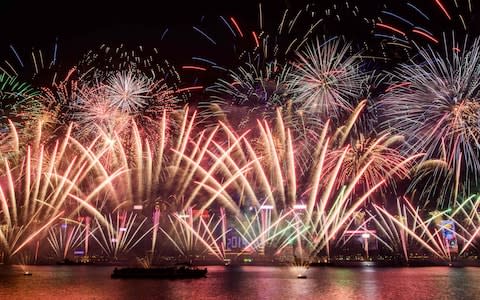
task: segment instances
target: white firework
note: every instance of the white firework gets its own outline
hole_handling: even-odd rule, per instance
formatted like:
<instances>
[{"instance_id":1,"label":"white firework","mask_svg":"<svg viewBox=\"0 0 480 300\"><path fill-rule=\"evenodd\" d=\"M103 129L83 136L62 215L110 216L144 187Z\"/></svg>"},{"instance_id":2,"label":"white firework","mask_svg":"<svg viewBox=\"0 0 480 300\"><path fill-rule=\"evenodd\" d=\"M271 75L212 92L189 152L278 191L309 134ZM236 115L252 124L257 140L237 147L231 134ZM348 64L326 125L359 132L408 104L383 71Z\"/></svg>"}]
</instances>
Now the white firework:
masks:
<instances>
[{"instance_id":1,"label":"white firework","mask_svg":"<svg viewBox=\"0 0 480 300\"><path fill-rule=\"evenodd\" d=\"M285 82L290 68L275 63L266 64L264 68L260 67L256 64L252 63L248 63L244 66L240 66L237 70L231 70L227 80L220 79L211 87L207 89L213 93L212 98L213 102L217 102L221 105L225 105L231 103L238 105L244 105L258 107L269 107L275 109L275 107L281 106L286 100Z\"/></svg>"},{"instance_id":2,"label":"white firework","mask_svg":"<svg viewBox=\"0 0 480 300\"><path fill-rule=\"evenodd\" d=\"M120 128L124 127L128 119L128 115L112 107L108 97L106 95L104 89L96 88L83 87L79 89L77 97L71 107L73 120L78 126L78 130L79 134L85 137L100 131L113 133L112 132L121 130Z\"/></svg>"},{"instance_id":3,"label":"white firework","mask_svg":"<svg viewBox=\"0 0 480 300\"><path fill-rule=\"evenodd\" d=\"M329 41L322 44L317 39L316 43L312 43L299 53L289 80L289 91L295 104L297 104L301 109L310 113L318 114L339 120L343 114L351 112L356 105L363 91L368 76L368 72L362 72L361 67L361 58L359 54L349 54L350 50L349 44L341 46L339 40Z\"/></svg>"},{"instance_id":4,"label":"white firework","mask_svg":"<svg viewBox=\"0 0 480 300\"><path fill-rule=\"evenodd\" d=\"M472 178L475 182L480 170L480 153L479 149L480 131L480 40L476 39L470 48L465 42L461 51L458 47L449 48L443 53L439 53L429 48L419 50L418 60L402 65L392 75L392 85L387 89L387 93L379 103L384 120L383 125L386 130L392 130L406 137L410 147L411 152L425 152L424 160L439 159L445 161L447 168L456 176L455 185L461 182L469 184Z\"/></svg>"},{"instance_id":5,"label":"white firework","mask_svg":"<svg viewBox=\"0 0 480 300\"><path fill-rule=\"evenodd\" d=\"M79 83L78 93L71 106L72 118L79 126L82 135L88 135L99 131L113 133L114 131L118 133L129 128L132 122L141 125L142 131L157 127L155 123L159 120L164 112L171 112L176 109L179 101L174 91L162 80L149 79L145 74L138 71L129 70L112 73L105 81L83 82Z\"/></svg>"},{"instance_id":6,"label":"white firework","mask_svg":"<svg viewBox=\"0 0 480 300\"><path fill-rule=\"evenodd\" d=\"M105 85L106 92L106 96L109 100L111 107L124 112L130 113L138 111L146 106L151 96L152 89L155 84L153 81L142 75L135 74L131 71L125 72L118 72L109 77Z\"/></svg>"}]
</instances>

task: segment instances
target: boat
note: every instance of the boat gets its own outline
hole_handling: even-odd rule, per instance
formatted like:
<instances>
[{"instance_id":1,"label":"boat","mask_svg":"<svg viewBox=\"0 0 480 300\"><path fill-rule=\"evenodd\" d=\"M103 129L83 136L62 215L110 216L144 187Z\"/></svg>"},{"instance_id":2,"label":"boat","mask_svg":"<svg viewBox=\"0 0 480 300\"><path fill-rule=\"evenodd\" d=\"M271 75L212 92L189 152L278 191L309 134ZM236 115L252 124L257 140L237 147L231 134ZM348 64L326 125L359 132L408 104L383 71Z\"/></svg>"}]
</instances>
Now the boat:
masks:
<instances>
[{"instance_id":1,"label":"boat","mask_svg":"<svg viewBox=\"0 0 480 300\"><path fill-rule=\"evenodd\" d=\"M201 278L206 277L207 272L207 268L201 269L195 267L187 266L177 266L173 267L153 268L126 268L114 269L112 275L111 273L111 278L115 279L138 278L170 279L188 279Z\"/></svg>"}]
</instances>

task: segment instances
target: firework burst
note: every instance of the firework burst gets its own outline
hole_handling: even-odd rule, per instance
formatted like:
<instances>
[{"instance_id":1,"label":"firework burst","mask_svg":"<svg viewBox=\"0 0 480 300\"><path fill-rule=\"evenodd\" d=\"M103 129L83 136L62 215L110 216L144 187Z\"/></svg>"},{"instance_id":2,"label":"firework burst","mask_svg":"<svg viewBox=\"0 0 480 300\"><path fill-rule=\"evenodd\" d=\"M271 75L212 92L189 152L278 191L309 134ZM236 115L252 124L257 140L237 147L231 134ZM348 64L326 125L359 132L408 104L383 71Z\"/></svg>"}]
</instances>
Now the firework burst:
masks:
<instances>
[{"instance_id":1,"label":"firework burst","mask_svg":"<svg viewBox=\"0 0 480 300\"><path fill-rule=\"evenodd\" d=\"M76 216L80 213L99 214L96 208L92 205L102 192L107 192L110 182L119 173L108 175L103 167L98 164L98 160L103 152L100 148L99 153L94 153L82 146L70 136L69 130L61 140L43 141L40 130L32 144L10 156L4 156L0 168L1 179L0 194L0 252L3 260L7 261L27 248L32 241L39 238L61 217L67 217ZM104 182L92 182L92 178L103 178ZM93 184L97 188L89 189ZM99 220L104 221L101 215Z\"/></svg>"},{"instance_id":2,"label":"firework burst","mask_svg":"<svg viewBox=\"0 0 480 300\"><path fill-rule=\"evenodd\" d=\"M48 237L47 239L54 254L56 258L60 260L65 259L71 254L72 250L82 245L88 237L86 233L88 234L87 229L83 224L69 220L64 220L56 226L50 227L48 231Z\"/></svg>"},{"instance_id":3,"label":"firework burst","mask_svg":"<svg viewBox=\"0 0 480 300\"><path fill-rule=\"evenodd\" d=\"M103 253L115 260L127 254L147 236L154 227L144 229L147 218L141 218L142 220L137 220L138 215L134 213L118 212L112 219L112 215L106 216L104 217L109 222L106 224L94 218L96 226L92 235L93 239L96 241L103 251Z\"/></svg>"},{"instance_id":4,"label":"firework burst","mask_svg":"<svg viewBox=\"0 0 480 300\"><path fill-rule=\"evenodd\" d=\"M463 183L468 183L469 179L475 180L480 166L478 144L480 133L478 121L480 114L479 94L478 87L480 83L480 41L475 39L471 47L464 46L464 51L445 50L444 56L430 49L419 49L419 62L402 65L393 75L393 82L387 93L379 103L385 117L384 127L406 137L411 153L425 152L425 159L443 159L454 173L461 169Z\"/></svg>"},{"instance_id":5,"label":"firework burst","mask_svg":"<svg viewBox=\"0 0 480 300\"><path fill-rule=\"evenodd\" d=\"M261 70L257 64L248 63L244 67L240 67L235 71L230 71L227 79L220 79L211 87L206 90L212 93L211 99L206 106L215 105L221 106L223 112L228 113L230 105L243 106L248 107L251 112L264 109L264 113L275 112L276 108L284 105L287 99L286 89L285 91L287 75L289 71L288 67L282 67L281 65L274 63L266 65L265 70ZM257 117L263 113L259 113L254 116Z\"/></svg>"},{"instance_id":6,"label":"firework burst","mask_svg":"<svg viewBox=\"0 0 480 300\"><path fill-rule=\"evenodd\" d=\"M449 261L458 253L458 249L452 250L451 246L446 239L442 232L446 225L441 220L453 220L451 215L447 214L452 210L436 211L430 212L428 217L425 217L425 212L421 211L419 207L414 207L407 198L399 198L397 201L397 209L395 213L388 212L385 208L375 205L374 206L375 217L371 212L372 219L375 223L376 227L379 231L379 241L385 245L393 253L400 254L407 263L411 257L411 252L424 252L432 254L434 258ZM457 233L456 236L459 240L466 241L462 234ZM458 211L453 214L454 216Z\"/></svg>"},{"instance_id":7,"label":"firework burst","mask_svg":"<svg viewBox=\"0 0 480 300\"><path fill-rule=\"evenodd\" d=\"M191 258L200 255L210 254L214 256L223 263L225 256L225 250L221 243L228 231L222 231L221 228L226 216L224 215L218 218L213 215L210 216L207 211L194 211L190 208L184 213L175 213L167 217L170 223L168 227L164 228L159 228L162 232L173 245L176 250L184 257Z\"/></svg>"},{"instance_id":8,"label":"firework burst","mask_svg":"<svg viewBox=\"0 0 480 300\"><path fill-rule=\"evenodd\" d=\"M80 131L85 136L102 131L112 134L122 134L131 135L133 125L138 125L145 137L154 134L164 112L171 112L177 108L178 99L172 90L162 81L154 81L141 74L130 71L113 73L104 83L99 82L92 86L85 84L79 87L76 98L70 105L71 119L79 125Z\"/></svg>"},{"instance_id":9,"label":"firework burst","mask_svg":"<svg viewBox=\"0 0 480 300\"><path fill-rule=\"evenodd\" d=\"M361 58L359 54L350 54L351 49L349 45L341 45L338 40L332 40L322 43L317 39L317 41L309 45L300 53L292 71L288 89L294 102L298 104L301 109L309 113L318 114L323 117L327 116L336 120L341 120L344 115L348 115L352 112L362 93L368 73L361 70Z\"/></svg>"},{"instance_id":10,"label":"firework burst","mask_svg":"<svg viewBox=\"0 0 480 300\"><path fill-rule=\"evenodd\" d=\"M16 77L7 75L6 73L0 73L0 96L1 106L0 106L2 113L0 119L3 127L8 125L8 119L12 120L15 123L16 127L24 126L29 123L34 123L36 119L40 116L43 108L42 104L39 100L41 92L29 84L21 81Z\"/></svg>"},{"instance_id":11,"label":"firework burst","mask_svg":"<svg viewBox=\"0 0 480 300\"><path fill-rule=\"evenodd\" d=\"M156 82L151 80L145 76L139 74L135 75L132 71L120 72L109 77L104 87L105 87L106 98L109 99L110 105L112 109L116 109L129 114L137 114L146 110L147 105L154 102L157 106L156 109L160 110L171 110L173 106L174 108L175 98L172 91L161 81Z\"/></svg>"},{"instance_id":12,"label":"firework burst","mask_svg":"<svg viewBox=\"0 0 480 300\"><path fill-rule=\"evenodd\" d=\"M421 154L406 156L401 151L401 147L404 143L404 139L402 136L385 133L381 135L366 131L364 126L357 124L362 122L362 115L365 111L366 101L362 101L355 109L350 118L344 125L337 128L331 141L333 151L330 151L327 155L326 170L334 170L336 165L334 157L339 157L345 154L344 163L338 174L337 185L339 187L349 180L349 178L355 177L368 162L370 167L366 170L359 183L358 190L368 190L377 182L385 180L389 183L382 187L382 193L384 197L388 188L396 188L396 183L409 177L410 170L413 163Z\"/></svg>"}]
</instances>

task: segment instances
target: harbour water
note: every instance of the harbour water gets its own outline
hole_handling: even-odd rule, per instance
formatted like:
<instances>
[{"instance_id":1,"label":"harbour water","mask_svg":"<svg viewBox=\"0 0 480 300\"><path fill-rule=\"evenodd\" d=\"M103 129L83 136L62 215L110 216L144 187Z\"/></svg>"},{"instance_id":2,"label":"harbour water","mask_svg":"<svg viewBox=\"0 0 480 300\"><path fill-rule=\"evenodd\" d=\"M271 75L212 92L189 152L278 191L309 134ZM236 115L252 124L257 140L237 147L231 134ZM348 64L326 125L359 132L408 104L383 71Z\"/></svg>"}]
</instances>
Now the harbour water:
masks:
<instances>
[{"instance_id":1,"label":"harbour water","mask_svg":"<svg viewBox=\"0 0 480 300\"><path fill-rule=\"evenodd\" d=\"M109 278L114 267L86 266L0 266L0 299L60 299L64 300L85 299L186 299L190 300L205 299L377 299L412 299L416 300L427 299L480 299L480 268L459 268L437 267L411 268L348 268L312 267L306 271L307 279L297 279L298 270L291 267L269 267L251 266L235 267L209 266L207 278L187 280L166 280L144 279L122 280ZM23 276L24 271L31 271L33 276Z\"/></svg>"}]
</instances>

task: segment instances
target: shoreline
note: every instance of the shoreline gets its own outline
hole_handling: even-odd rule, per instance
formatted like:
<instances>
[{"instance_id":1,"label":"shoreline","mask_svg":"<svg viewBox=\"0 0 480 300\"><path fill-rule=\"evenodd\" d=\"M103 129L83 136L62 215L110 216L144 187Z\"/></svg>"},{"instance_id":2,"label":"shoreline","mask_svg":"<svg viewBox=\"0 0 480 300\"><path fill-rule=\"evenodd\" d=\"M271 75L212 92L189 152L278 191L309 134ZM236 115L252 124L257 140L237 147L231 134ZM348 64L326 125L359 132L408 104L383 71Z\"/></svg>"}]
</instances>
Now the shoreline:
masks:
<instances>
[{"instance_id":1,"label":"shoreline","mask_svg":"<svg viewBox=\"0 0 480 300\"><path fill-rule=\"evenodd\" d=\"M293 267L316 268L412 268L435 267L449 267L453 268L474 267L480 267L480 261L468 261L470 260L448 262L446 261L420 260L412 260L407 263L402 262L380 261L344 261L322 262L314 262L309 264L299 265L291 263L264 262L244 263L236 263L227 265L216 262L201 261L193 262L192 266L203 267L215 266L228 268L255 267ZM135 265L124 262L112 262L110 263L83 263L61 264L42 263L36 264L0 264L0 268L16 267L35 266L41 267L46 266L50 267L55 266L60 268L73 266L74 267L80 266L89 267L131 267ZM154 264L149 267L158 268L172 266L172 264Z\"/></svg>"}]
</instances>

